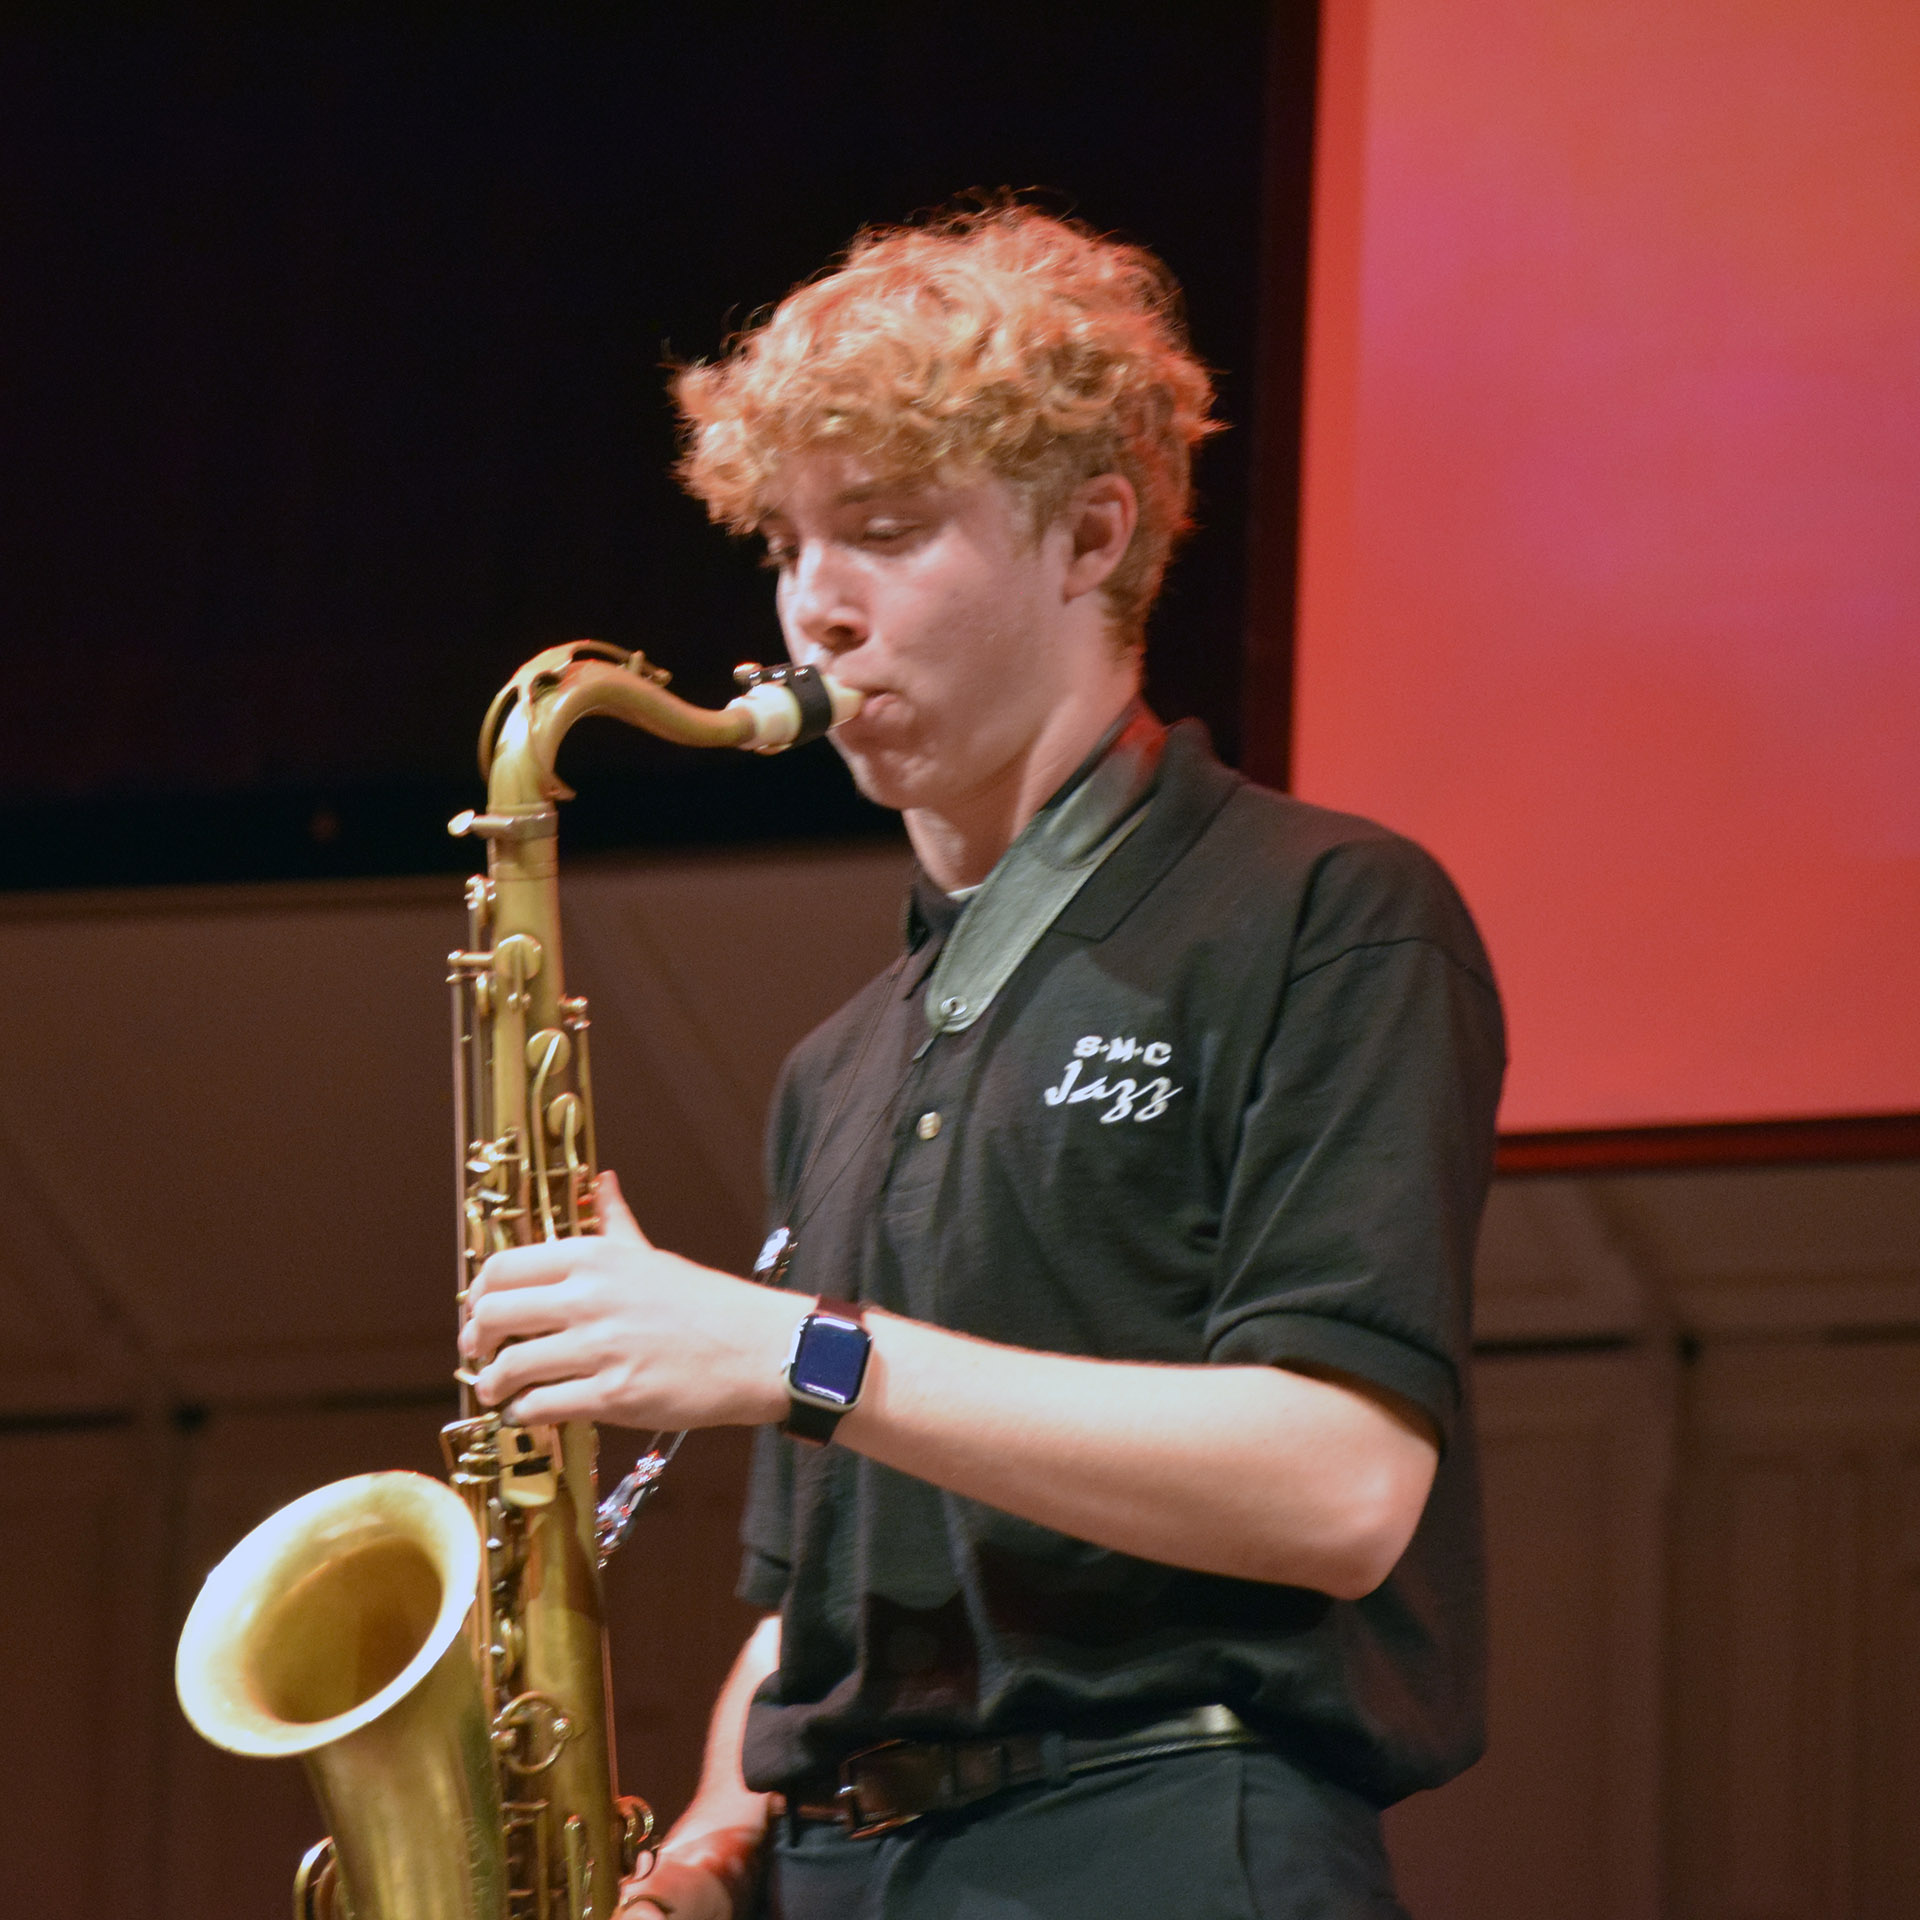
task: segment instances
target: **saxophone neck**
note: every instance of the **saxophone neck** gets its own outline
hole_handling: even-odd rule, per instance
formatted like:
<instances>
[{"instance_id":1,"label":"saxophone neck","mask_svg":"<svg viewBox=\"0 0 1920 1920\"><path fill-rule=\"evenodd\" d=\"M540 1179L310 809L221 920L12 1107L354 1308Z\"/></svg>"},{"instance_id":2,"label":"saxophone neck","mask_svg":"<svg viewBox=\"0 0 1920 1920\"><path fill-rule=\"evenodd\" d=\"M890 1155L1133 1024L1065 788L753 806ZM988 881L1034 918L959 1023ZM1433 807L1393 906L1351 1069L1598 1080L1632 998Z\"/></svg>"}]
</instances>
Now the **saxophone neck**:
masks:
<instances>
[{"instance_id":1,"label":"saxophone neck","mask_svg":"<svg viewBox=\"0 0 1920 1920\"><path fill-rule=\"evenodd\" d=\"M559 747L572 726L589 715L603 714L681 745L774 752L815 739L859 710L863 696L813 667L736 668L740 693L721 710L696 707L667 691L669 675L644 656L585 639L541 652L523 665L492 702L481 731L479 759L488 787L488 816L520 818L573 795L554 770Z\"/></svg>"}]
</instances>

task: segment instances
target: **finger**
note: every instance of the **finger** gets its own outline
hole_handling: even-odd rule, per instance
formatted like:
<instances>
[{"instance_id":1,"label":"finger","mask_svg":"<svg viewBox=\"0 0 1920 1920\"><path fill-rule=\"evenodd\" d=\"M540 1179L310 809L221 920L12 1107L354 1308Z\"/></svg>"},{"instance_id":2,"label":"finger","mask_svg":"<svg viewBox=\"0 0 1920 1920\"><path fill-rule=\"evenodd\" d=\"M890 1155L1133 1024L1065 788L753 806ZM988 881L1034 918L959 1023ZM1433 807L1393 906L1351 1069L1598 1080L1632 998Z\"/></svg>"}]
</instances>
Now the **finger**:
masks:
<instances>
[{"instance_id":1,"label":"finger","mask_svg":"<svg viewBox=\"0 0 1920 1920\"><path fill-rule=\"evenodd\" d=\"M472 1367L484 1367L508 1340L520 1340L573 1325L578 1288L564 1280L545 1286L519 1286L509 1294L488 1294L484 1300L467 1300L467 1323L461 1327L461 1353Z\"/></svg>"},{"instance_id":2,"label":"finger","mask_svg":"<svg viewBox=\"0 0 1920 1920\"><path fill-rule=\"evenodd\" d=\"M652 1247L650 1243L624 1199L617 1176L612 1170L605 1170L599 1176L596 1187L596 1199L602 1237Z\"/></svg>"},{"instance_id":3,"label":"finger","mask_svg":"<svg viewBox=\"0 0 1920 1920\"><path fill-rule=\"evenodd\" d=\"M610 1400L610 1383L596 1374L535 1386L513 1398L501 1411L516 1426L557 1425L580 1420L604 1420Z\"/></svg>"},{"instance_id":4,"label":"finger","mask_svg":"<svg viewBox=\"0 0 1920 1920\"><path fill-rule=\"evenodd\" d=\"M595 1241L589 1238L568 1238L504 1249L491 1255L475 1277L468 1297L475 1301L487 1294L552 1283L570 1277L581 1268L596 1265L601 1257Z\"/></svg>"},{"instance_id":5,"label":"finger","mask_svg":"<svg viewBox=\"0 0 1920 1920\"><path fill-rule=\"evenodd\" d=\"M591 1374L597 1369L587 1341L573 1329L506 1345L475 1378L474 1389L484 1404L500 1406L531 1386L570 1380Z\"/></svg>"},{"instance_id":6,"label":"finger","mask_svg":"<svg viewBox=\"0 0 1920 1920\"><path fill-rule=\"evenodd\" d=\"M482 1365L493 1359L505 1342L555 1332L579 1323L588 1309L587 1290L575 1281L566 1280L495 1294L472 1302L458 1341L463 1356Z\"/></svg>"}]
</instances>

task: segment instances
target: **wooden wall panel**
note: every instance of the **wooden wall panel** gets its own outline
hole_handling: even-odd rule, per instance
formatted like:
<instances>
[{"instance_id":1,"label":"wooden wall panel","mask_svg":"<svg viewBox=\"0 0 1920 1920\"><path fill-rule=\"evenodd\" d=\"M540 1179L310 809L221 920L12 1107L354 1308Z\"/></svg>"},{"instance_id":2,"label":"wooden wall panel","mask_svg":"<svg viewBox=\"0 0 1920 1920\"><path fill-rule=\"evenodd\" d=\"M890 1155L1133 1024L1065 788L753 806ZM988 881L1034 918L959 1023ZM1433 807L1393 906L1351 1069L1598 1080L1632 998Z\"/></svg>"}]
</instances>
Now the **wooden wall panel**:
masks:
<instances>
[{"instance_id":1,"label":"wooden wall panel","mask_svg":"<svg viewBox=\"0 0 1920 1920\"><path fill-rule=\"evenodd\" d=\"M1677 1540L1674 1675L1674 1815L1670 1830L1676 1915L1688 1920L1890 1920L1916 1911L1914 1812L1920 1804L1920 1342L1784 1343L1708 1349L1689 1380L1686 1452Z\"/></svg>"},{"instance_id":2,"label":"wooden wall panel","mask_svg":"<svg viewBox=\"0 0 1920 1920\"><path fill-rule=\"evenodd\" d=\"M1596 1182L1578 1177L1495 1182L1482 1226L1475 1268L1474 1328L1479 1343L1517 1344L1632 1336L1643 1330L1650 1316L1644 1277L1623 1251Z\"/></svg>"},{"instance_id":3,"label":"wooden wall panel","mask_svg":"<svg viewBox=\"0 0 1920 1920\"><path fill-rule=\"evenodd\" d=\"M130 1424L97 1431L0 1434L0 1615L9 1647L6 1714L12 1758L8 1788L0 1797L0 1904L43 1920L96 1920L103 1912L135 1912L154 1875L153 1751L158 1705L151 1653L158 1629L158 1547L150 1496L164 1484L166 1460L152 1458L142 1429Z\"/></svg>"},{"instance_id":4,"label":"wooden wall panel","mask_svg":"<svg viewBox=\"0 0 1920 1920\"><path fill-rule=\"evenodd\" d=\"M1489 1755L1459 1780L1390 1811L1387 1828L1405 1903L1420 1920L1654 1920L1660 1911L1658 1829L1662 1539L1668 1436L1666 1366L1658 1355L1630 1352L1490 1358L1477 1366L1486 1485L1491 1638Z\"/></svg>"},{"instance_id":5,"label":"wooden wall panel","mask_svg":"<svg viewBox=\"0 0 1920 1920\"><path fill-rule=\"evenodd\" d=\"M637 1214L656 1243L732 1272L746 1269L764 1236L760 1177L762 1126L780 1065L795 1043L898 954L908 872L898 849L776 850L592 870L566 887L569 980L592 1001L594 1073L602 1160L618 1171Z\"/></svg>"},{"instance_id":6,"label":"wooden wall panel","mask_svg":"<svg viewBox=\"0 0 1920 1920\"><path fill-rule=\"evenodd\" d=\"M27 1182L173 1399L206 1402L406 1389L442 1379L450 1268L445 953L460 935L457 886L449 881L47 903L39 912L14 902L0 916L0 957L16 976L40 983L31 1007L0 1011L0 1075L39 1092L30 1125L5 1144Z\"/></svg>"},{"instance_id":7,"label":"wooden wall panel","mask_svg":"<svg viewBox=\"0 0 1920 1920\"><path fill-rule=\"evenodd\" d=\"M30 1005L0 1008L0 1081L35 1091L32 1104L0 1115L0 1210L12 1225L0 1254L0 1310L17 1337L0 1343L0 1410L36 1414L131 1409L146 1394L174 1404L226 1405L432 1391L449 1369L454 1279L445 954L462 937L457 884L450 879L0 901L0 968L43 984ZM690 1256L740 1271L761 1239L760 1124L783 1054L897 952L907 863L890 844L588 865L565 883L569 983L592 994L600 1143L656 1240Z\"/></svg>"},{"instance_id":8,"label":"wooden wall panel","mask_svg":"<svg viewBox=\"0 0 1920 1920\"><path fill-rule=\"evenodd\" d=\"M0 1216L8 1225L0 1244L0 1388L0 1407L9 1413L60 1417L106 1409L129 1409L140 1399L144 1356L136 1331L113 1315L111 1297L18 1157L0 1148Z\"/></svg>"},{"instance_id":9,"label":"wooden wall panel","mask_svg":"<svg viewBox=\"0 0 1920 1920\"><path fill-rule=\"evenodd\" d=\"M1822 1333L1830 1329L1920 1327L1920 1166L1892 1161L1886 1164L1728 1169L1690 1178L1652 1173L1593 1182L1618 1238L1639 1249L1667 1276L1672 1315L1701 1337Z\"/></svg>"}]
</instances>

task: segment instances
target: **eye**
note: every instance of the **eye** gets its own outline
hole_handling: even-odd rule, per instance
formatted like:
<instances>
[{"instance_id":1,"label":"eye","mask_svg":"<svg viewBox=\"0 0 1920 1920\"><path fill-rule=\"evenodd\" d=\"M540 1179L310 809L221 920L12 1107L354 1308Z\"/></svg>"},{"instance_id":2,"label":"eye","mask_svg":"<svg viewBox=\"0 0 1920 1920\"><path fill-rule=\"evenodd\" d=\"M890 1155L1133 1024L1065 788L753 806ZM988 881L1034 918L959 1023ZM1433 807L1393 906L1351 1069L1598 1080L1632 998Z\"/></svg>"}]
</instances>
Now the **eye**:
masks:
<instances>
[{"instance_id":1,"label":"eye","mask_svg":"<svg viewBox=\"0 0 1920 1920\"><path fill-rule=\"evenodd\" d=\"M903 543L919 530L917 523L908 520L889 517L868 521L863 528L861 538L864 545L885 547Z\"/></svg>"},{"instance_id":2,"label":"eye","mask_svg":"<svg viewBox=\"0 0 1920 1920\"><path fill-rule=\"evenodd\" d=\"M769 537L757 563L767 570L784 571L793 563L795 551L791 543Z\"/></svg>"}]
</instances>

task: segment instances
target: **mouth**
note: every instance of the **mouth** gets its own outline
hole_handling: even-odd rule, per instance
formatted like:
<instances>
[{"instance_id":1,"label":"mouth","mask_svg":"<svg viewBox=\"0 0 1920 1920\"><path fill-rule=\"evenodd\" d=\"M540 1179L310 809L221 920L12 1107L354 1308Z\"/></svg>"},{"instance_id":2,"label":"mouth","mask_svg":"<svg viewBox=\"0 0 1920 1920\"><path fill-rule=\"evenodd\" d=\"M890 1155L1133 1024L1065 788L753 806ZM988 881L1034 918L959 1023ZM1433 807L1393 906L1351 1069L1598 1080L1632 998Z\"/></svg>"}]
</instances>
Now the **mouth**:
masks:
<instances>
[{"instance_id":1,"label":"mouth","mask_svg":"<svg viewBox=\"0 0 1920 1920\"><path fill-rule=\"evenodd\" d=\"M898 696L886 688L864 693L861 706L858 712L834 730L841 735L852 734L857 738L860 733L875 725L884 726L901 705Z\"/></svg>"}]
</instances>

